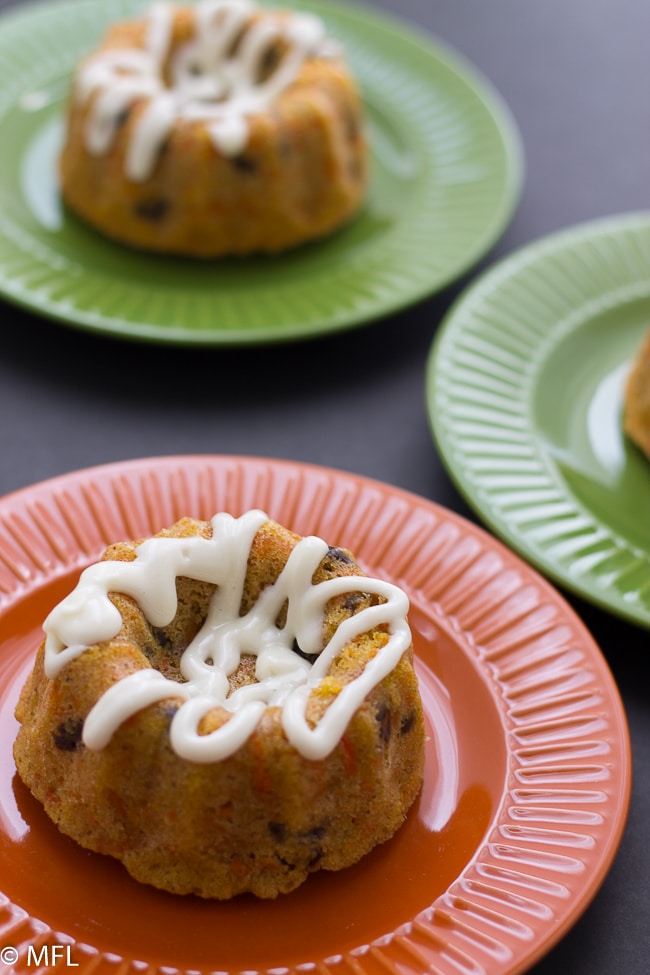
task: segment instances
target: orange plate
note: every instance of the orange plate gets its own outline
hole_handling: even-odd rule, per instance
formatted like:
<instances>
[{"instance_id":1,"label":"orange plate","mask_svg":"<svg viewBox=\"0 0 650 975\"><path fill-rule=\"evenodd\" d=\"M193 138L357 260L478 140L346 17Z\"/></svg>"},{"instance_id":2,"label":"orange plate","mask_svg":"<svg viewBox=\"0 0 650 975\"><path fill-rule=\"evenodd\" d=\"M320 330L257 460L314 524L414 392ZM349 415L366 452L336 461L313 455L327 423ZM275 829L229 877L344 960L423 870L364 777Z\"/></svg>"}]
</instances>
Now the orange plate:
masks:
<instances>
[{"instance_id":1,"label":"orange plate","mask_svg":"<svg viewBox=\"0 0 650 975\"><path fill-rule=\"evenodd\" d=\"M631 762L626 722L617 691L601 653L576 616L552 587L487 533L437 505L383 484L328 469L256 458L188 456L126 462L70 474L15 493L0 501L0 886L0 971L33 972L36 961L76 965L76 973L253 972L365 975L478 972L488 975L513 975L526 969L562 936L595 894L616 853L628 809ZM12 755L15 701L33 660L43 618L110 541L149 535L186 514L206 519L222 509L237 515L254 506L301 534L317 534L353 550L367 571L400 584L410 596L417 665L430 732L424 790L399 834L350 870L313 875L300 889L271 903L244 896L224 904L168 895L134 882L118 862L86 851L58 832L16 776Z\"/></svg>"}]
</instances>

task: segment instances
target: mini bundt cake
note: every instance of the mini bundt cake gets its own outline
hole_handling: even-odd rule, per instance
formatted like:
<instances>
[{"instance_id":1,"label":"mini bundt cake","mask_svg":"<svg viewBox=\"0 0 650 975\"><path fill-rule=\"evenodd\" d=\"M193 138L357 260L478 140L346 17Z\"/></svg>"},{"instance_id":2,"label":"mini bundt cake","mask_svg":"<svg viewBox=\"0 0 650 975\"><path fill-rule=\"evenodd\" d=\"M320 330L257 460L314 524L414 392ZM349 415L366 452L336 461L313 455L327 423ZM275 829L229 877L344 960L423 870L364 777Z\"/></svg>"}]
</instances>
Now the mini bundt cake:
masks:
<instances>
[{"instance_id":1,"label":"mini bundt cake","mask_svg":"<svg viewBox=\"0 0 650 975\"><path fill-rule=\"evenodd\" d=\"M71 211L109 237L136 248L202 258L280 251L326 235L350 220L364 201L367 179L367 148L360 95L337 42L327 36L321 20L307 13L259 8L250 0L203 0L195 6L176 7L165 3L153 4L146 18L114 24L98 48L78 66L69 107L66 134L60 162L62 197Z\"/></svg>"},{"instance_id":2,"label":"mini bundt cake","mask_svg":"<svg viewBox=\"0 0 650 975\"><path fill-rule=\"evenodd\" d=\"M225 899L246 891L266 899L293 890L315 870L347 868L397 831L421 788L424 756L424 717L413 666L407 595L391 584L364 576L351 554L314 536L301 538L254 509L237 518L221 513L208 522L185 518L149 539L109 546L101 561L83 571L76 588L49 614L33 671L24 687L15 713L20 724L14 750L19 775L58 827L84 847L120 859L135 879L174 893Z\"/></svg>"},{"instance_id":3,"label":"mini bundt cake","mask_svg":"<svg viewBox=\"0 0 650 975\"><path fill-rule=\"evenodd\" d=\"M632 364L625 388L623 422L625 432L630 438L645 454L650 460L650 329L648 329Z\"/></svg>"}]
</instances>

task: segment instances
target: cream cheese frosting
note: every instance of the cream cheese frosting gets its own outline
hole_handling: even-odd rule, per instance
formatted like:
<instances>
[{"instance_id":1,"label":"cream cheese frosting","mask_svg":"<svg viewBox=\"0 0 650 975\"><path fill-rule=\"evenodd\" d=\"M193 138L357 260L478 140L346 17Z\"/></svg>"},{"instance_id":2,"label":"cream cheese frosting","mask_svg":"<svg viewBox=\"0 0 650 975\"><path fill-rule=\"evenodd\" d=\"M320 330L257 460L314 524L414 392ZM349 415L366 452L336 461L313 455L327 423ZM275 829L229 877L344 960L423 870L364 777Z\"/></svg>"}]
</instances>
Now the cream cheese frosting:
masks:
<instances>
[{"instance_id":1,"label":"cream cheese frosting","mask_svg":"<svg viewBox=\"0 0 650 975\"><path fill-rule=\"evenodd\" d=\"M330 546L317 536L306 536L296 544L275 583L265 588L251 609L243 616L240 612L249 555L256 533L269 518L265 512L255 509L237 518L222 512L211 519L212 537L153 537L138 545L133 562L104 560L85 569L75 589L52 610L45 622L45 673L53 680L68 663L94 644L114 639L123 625L120 613L107 594L117 592L133 596L152 625L162 628L172 622L177 611L176 579L182 576L216 585L205 623L180 658L181 681L170 680L153 668L144 668L116 682L99 698L84 721L83 742L91 751L104 748L123 721L152 703L171 698L183 700L170 725L170 744L179 756L194 762L215 762L232 755L253 732L267 706L281 707L283 729L289 741L305 758L323 759L336 747L352 717L372 689L393 670L411 643L407 595L392 583L364 576L335 577L314 584L311 579ZM362 673L343 687L314 727L306 719L307 701L345 645L358 636L384 624L389 632L387 642L366 665ZM327 645L322 647L322 629L326 603L335 596L356 591L377 596L383 600L342 621ZM255 681L231 692L228 677L235 672L244 654L256 657ZM231 715L222 726L206 735L198 732L201 719L214 707L222 707ZM287 604L285 625L276 625L280 610ZM295 645L316 660L312 663L294 650Z\"/></svg>"},{"instance_id":2,"label":"cream cheese frosting","mask_svg":"<svg viewBox=\"0 0 650 975\"><path fill-rule=\"evenodd\" d=\"M250 0L203 0L195 6L195 37L172 53L170 85L165 82L162 70L170 55L174 7L160 1L149 9L144 48L109 48L95 53L80 69L76 83L76 97L84 103L94 95L86 126L85 143L90 154L102 155L110 149L124 113L136 99L147 98L147 104L132 131L126 152L125 173L135 183L150 177L162 145L179 119L197 120L205 124L216 150L228 157L238 156L247 146L250 116L265 111L297 77L305 59L313 56L328 57L341 53L338 44L327 36L323 22L312 14L300 12L253 17L259 7ZM265 78L261 70L266 55L280 39L288 48L278 64Z\"/></svg>"}]
</instances>

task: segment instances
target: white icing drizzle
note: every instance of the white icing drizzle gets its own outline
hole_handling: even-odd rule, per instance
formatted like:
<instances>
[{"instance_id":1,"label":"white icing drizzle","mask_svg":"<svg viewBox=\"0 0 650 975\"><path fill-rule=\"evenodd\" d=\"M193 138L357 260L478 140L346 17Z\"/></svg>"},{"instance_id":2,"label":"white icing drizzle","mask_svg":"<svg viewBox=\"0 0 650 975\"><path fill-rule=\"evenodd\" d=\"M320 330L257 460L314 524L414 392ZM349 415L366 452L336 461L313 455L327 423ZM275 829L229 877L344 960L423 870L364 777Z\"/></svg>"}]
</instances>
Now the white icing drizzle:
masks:
<instances>
[{"instance_id":1,"label":"white icing drizzle","mask_svg":"<svg viewBox=\"0 0 650 975\"><path fill-rule=\"evenodd\" d=\"M85 144L91 154L102 155L110 149L123 114L136 99L144 97L150 101L134 129L125 160L125 174L134 182L144 181L151 175L161 147L179 118L204 122L216 150L230 158L244 151L249 137L249 116L265 111L296 78L305 59L312 56L331 57L341 54L338 45L326 36L324 24L317 17L303 12L286 15L286 19L264 17L248 23L258 7L250 0L203 0L195 7L195 36L172 55L170 87L166 86L161 72L170 52L174 10L168 3L156 3L150 8L144 49L109 49L95 53L79 70L75 96L83 103L96 94L86 125ZM259 81L260 67L272 44L282 37L289 47L276 69L263 82ZM235 55L228 54L244 28L246 29Z\"/></svg>"},{"instance_id":2,"label":"white icing drizzle","mask_svg":"<svg viewBox=\"0 0 650 975\"><path fill-rule=\"evenodd\" d=\"M266 587L248 613L239 615L250 550L256 533L269 517L261 510L253 510L236 519L222 512L211 519L212 537L150 538L138 546L133 562L101 561L83 571L76 588L55 607L45 621L45 673L53 680L67 663L79 656L91 645L113 639L123 626L120 613L108 597L109 591L132 595L152 625L162 627L170 624L177 612L176 577L183 576L217 585L203 627L180 657L181 682L168 679L152 667L139 670L116 682L98 699L85 720L82 739L90 750L105 748L117 728L131 716L154 702L172 698L184 700L171 721L170 743L178 755L192 762L214 762L233 754L253 732L268 705L282 708L282 725L290 743L307 759L323 759L336 747L352 717L372 689L393 670L412 640L407 621L408 599L403 591L386 581L362 576L335 577L314 585L311 578L328 550L327 543L314 535L303 538L296 544L275 584ZM306 719L306 704L312 690L318 686L345 645L358 636L384 623L388 628L388 642L367 662L363 672L343 687L313 728ZM366 608L342 622L327 645L321 649L325 606L332 597L349 592L362 592L383 597L383 603ZM228 676L235 672L244 653L256 656L255 681L229 693ZM202 736L197 731L202 718L215 707L223 707L232 715L220 728ZM319 654L312 665L294 651L294 640L306 654ZM288 608L284 627L276 626L277 616L286 602Z\"/></svg>"}]
</instances>

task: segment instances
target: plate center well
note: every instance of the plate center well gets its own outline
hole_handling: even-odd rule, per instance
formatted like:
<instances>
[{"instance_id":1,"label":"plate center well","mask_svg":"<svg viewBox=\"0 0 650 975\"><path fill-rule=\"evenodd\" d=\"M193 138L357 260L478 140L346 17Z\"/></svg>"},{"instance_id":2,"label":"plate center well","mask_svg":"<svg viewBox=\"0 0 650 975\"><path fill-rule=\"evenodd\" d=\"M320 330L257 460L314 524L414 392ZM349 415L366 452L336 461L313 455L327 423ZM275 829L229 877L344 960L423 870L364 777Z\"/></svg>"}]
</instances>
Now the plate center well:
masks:
<instances>
[{"instance_id":1,"label":"plate center well","mask_svg":"<svg viewBox=\"0 0 650 975\"><path fill-rule=\"evenodd\" d=\"M650 486L650 463L624 434L622 424L624 388L630 366L650 322L650 304L647 299L638 299L599 313L577 323L561 342L557 342L538 372L533 403L533 419L542 443L558 474L574 497L629 543L647 550L650 546L650 514L646 502Z\"/></svg>"},{"instance_id":2,"label":"plate center well","mask_svg":"<svg viewBox=\"0 0 650 975\"><path fill-rule=\"evenodd\" d=\"M82 955L84 944L131 959L200 970L249 970L316 962L384 938L429 906L457 878L484 839L505 786L506 750L499 712L471 656L428 607L414 604L411 616L418 671L429 731L425 785L404 826L395 837L348 870L314 875L298 891L272 902L242 896L224 904L168 895L133 881L117 861L85 851L58 831L16 775L11 750L17 727L13 713L19 690L30 669L44 615L73 581L72 577L25 597L4 615L5 631L13 635L3 645L0 708L0 875L4 892L16 906L77 942L72 949Z\"/></svg>"}]
</instances>

